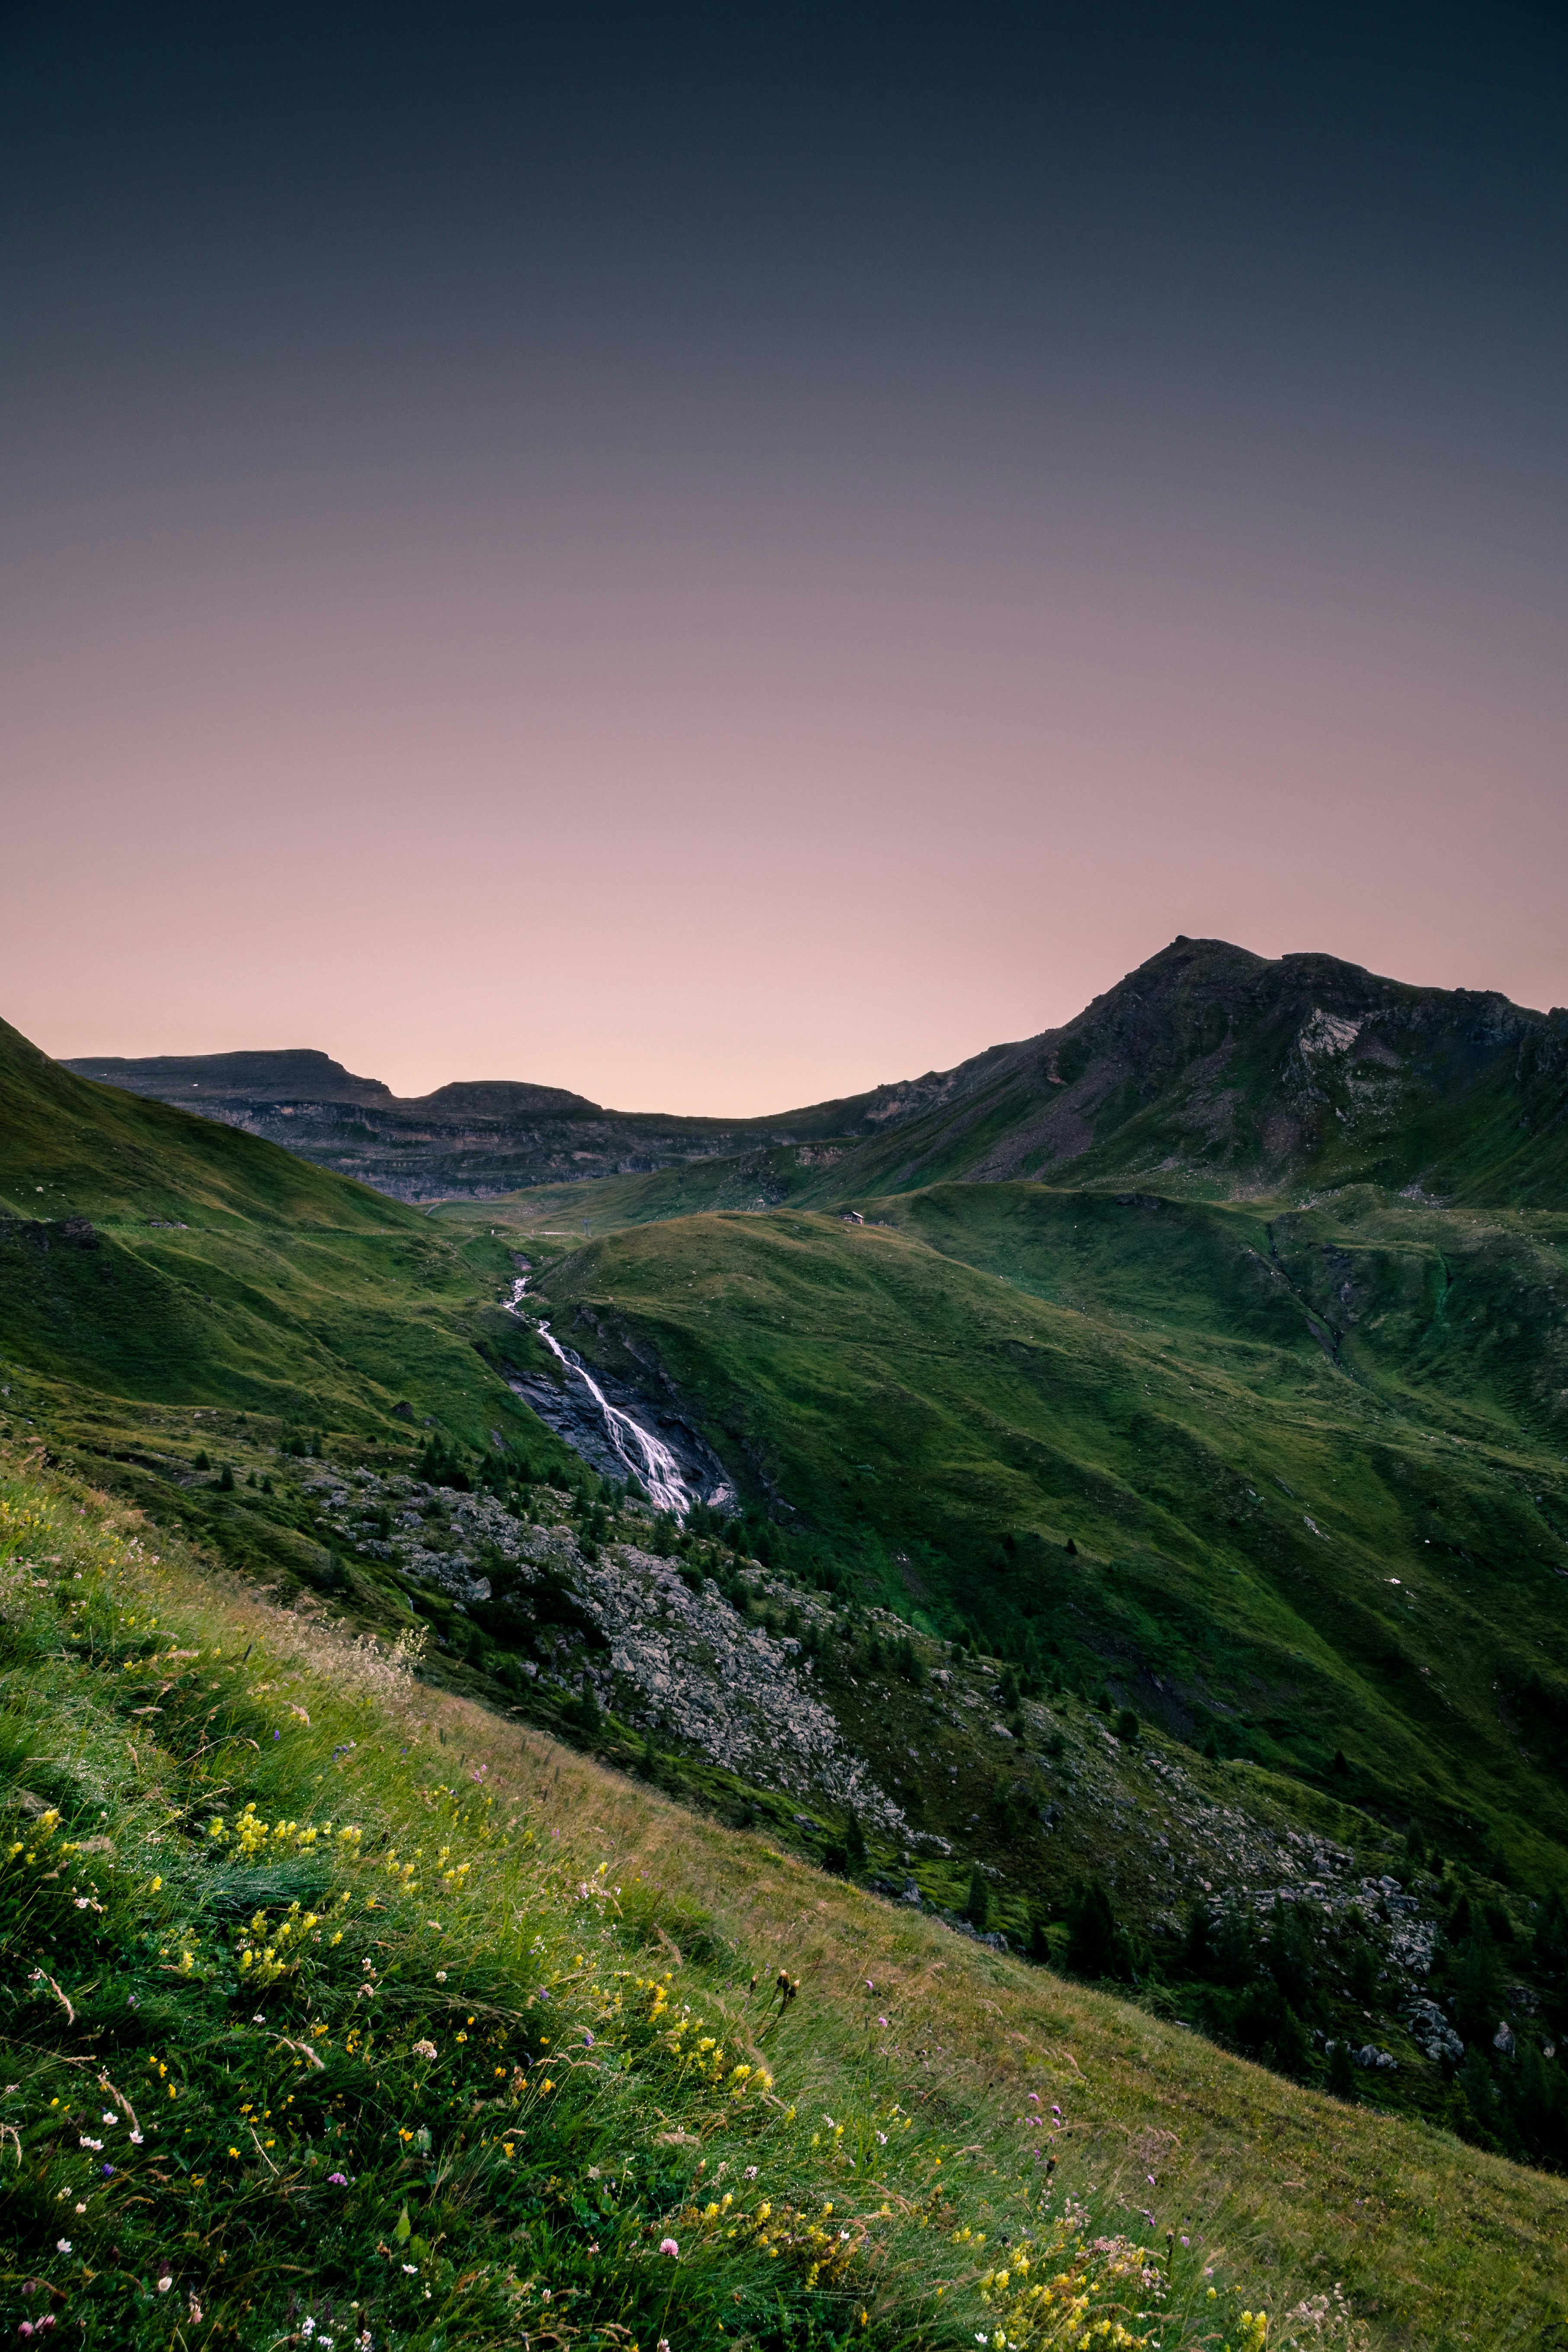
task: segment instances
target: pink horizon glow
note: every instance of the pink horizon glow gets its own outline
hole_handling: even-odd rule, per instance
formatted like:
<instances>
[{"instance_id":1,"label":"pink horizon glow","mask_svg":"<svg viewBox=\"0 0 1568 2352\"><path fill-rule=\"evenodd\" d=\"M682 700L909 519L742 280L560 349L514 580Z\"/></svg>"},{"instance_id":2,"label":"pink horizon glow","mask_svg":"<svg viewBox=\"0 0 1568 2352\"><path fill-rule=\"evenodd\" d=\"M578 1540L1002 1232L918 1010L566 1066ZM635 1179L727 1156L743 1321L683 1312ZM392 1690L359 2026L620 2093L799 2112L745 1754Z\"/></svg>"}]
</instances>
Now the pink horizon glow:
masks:
<instances>
[{"instance_id":1,"label":"pink horizon glow","mask_svg":"<svg viewBox=\"0 0 1568 2352\"><path fill-rule=\"evenodd\" d=\"M1254 546L1145 530L1134 516L1030 530L799 506L731 520L710 508L389 531L375 527L100 549L90 571L63 562L14 625L3 665L12 905L0 960L3 1015L58 1056L312 1045L408 1095L458 1078L512 1077L568 1087L616 1108L726 1115L773 1112L938 1067L1063 1020L1176 934L1226 937L1262 954L1318 948L1421 983L1492 987L1537 1005L1568 997L1568 938L1560 919L1568 808L1559 784L1564 693L1546 628L1514 597L1487 606L1363 551L1266 562Z\"/></svg>"}]
</instances>

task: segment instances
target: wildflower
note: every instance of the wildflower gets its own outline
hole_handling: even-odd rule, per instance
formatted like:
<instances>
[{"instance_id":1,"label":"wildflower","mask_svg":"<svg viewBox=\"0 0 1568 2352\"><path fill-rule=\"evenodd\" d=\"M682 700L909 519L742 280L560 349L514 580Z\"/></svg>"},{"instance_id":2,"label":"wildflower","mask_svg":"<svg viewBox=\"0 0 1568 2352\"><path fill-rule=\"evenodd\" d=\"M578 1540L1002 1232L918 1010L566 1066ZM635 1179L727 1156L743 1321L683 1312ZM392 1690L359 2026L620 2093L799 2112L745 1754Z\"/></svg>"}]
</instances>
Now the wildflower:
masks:
<instances>
[{"instance_id":1,"label":"wildflower","mask_svg":"<svg viewBox=\"0 0 1568 2352\"><path fill-rule=\"evenodd\" d=\"M161 2294L167 2294L173 2286L174 2283L172 2275L165 2273L156 2281L157 2291Z\"/></svg>"},{"instance_id":2,"label":"wildflower","mask_svg":"<svg viewBox=\"0 0 1568 2352\"><path fill-rule=\"evenodd\" d=\"M349 2183L347 2177L340 2172L333 2172L328 2176L328 2185L338 2187L347 2187Z\"/></svg>"},{"instance_id":3,"label":"wildflower","mask_svg":"<svg viewBox=\"0 0 1568 2352\"><path fill-rule=\"evenodd\" d=\"M417 2265L414 2263L403 2263L402 2268L405 2274L413 2275L416 2274Z\"/></svg>"},{"instance_id":4,"label":"wildflower","mask_svg":"<svg viewBox=\"0 0 1568 2352\"><path fill-rule=\"evenodd\" d=\"M100 2121L107 2125L113 2125L119 2120L115 2111L102 2111Z\"/></svg>"},{"instance_id":5,"label":"wildflower","mask_svg":"<svg viewBox=\"0 0 1568 2352\"><path fill-rule=\"evenodd\" d=\"M86 2135L80 2135L79 2143L82 2147L100 2151L103 2145L101 2139L92 2138Z\"/></svg>"},{"instance_id":6,"label":"wildflower","mask_svg":"<svg viewBox=\"0 0 1568 2352\"><path fill-rule=\"evenodd\" d=\"M413 2045L413 2054L433 2061L438 2054L436 2043L427 2039L421 2039Z\"/></svg>"},{"instance_id":7,"label":"wildflower","mask_svg":"<svg viewBox=\"0 0 1568 2352\"><path fill-rule=\"evenodd\" d=\"M101 2176L107 2179L112 2176L115 2168L111 2163L106 2161L100 2168Z\"/></svg>"},{"instance_id":8,"label":"wildflower","mask_svg":"<svg viewBox=\"0 0 1568 2352\"><path fill-rule=\"evenodd\" d=\"M72 2242L65 2238L61 2238L57 2241L57 2251L63 2254L69 2254L72 2251Z\"/></svg>"},{"instance_id":9,"label":"wildflower","mask_svg":"<svg viewBox=\"0 0 1568 2352\"><path fill-rule=\"evenodd\" d=\"M678 2242L672 2237L666 2236L660 2242L658 2250L660 2254L678 2259L679 2251Z\"/></svg>"}]
</instances>

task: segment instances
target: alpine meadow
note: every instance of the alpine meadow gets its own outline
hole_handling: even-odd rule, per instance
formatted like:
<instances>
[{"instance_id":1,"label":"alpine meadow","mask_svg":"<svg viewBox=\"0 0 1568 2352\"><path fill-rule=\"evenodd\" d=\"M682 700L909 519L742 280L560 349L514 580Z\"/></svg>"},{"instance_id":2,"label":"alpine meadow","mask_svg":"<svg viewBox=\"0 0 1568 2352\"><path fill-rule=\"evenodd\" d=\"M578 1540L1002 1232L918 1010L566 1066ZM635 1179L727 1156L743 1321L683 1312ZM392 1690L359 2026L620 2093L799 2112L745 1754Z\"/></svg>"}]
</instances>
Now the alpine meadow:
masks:
<instances>
[{"instance_id":1,"label":"alpine meadow","mask_svg":"<svg viewBox=\"0 0 1568 2352\"><path fill-rule=\"evenodd\" d=\"M1568 1014L1386 981L1344 962L1178 939L1065 1027L896 1087L760 1120L662 1119L510 1081L404 1100L317 1053L57 1063L0 1028L0 1737L5 1745L4 2271L18 2328L96 2346L619 2347L1538 2347L1568 2342L1561 2256L1568 2193Z\"/></svg>"}]
</instances>

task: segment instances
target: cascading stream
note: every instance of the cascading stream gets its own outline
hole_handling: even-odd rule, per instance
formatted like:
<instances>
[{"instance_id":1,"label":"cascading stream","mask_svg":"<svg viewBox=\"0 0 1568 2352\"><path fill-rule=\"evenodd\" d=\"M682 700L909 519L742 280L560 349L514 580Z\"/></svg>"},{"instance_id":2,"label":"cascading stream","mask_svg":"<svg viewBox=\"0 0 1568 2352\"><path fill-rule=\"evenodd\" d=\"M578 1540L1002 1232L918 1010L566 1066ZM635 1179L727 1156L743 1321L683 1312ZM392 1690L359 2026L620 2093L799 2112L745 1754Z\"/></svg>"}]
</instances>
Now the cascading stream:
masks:
<instances>
[{"instance_id":1,"label":"cascading stream","mask_svg":"<svg viewBox=\"0 0 1568 2352\"><path fill-rule=\"evenodd\" d=\"M593 1377L553 1336L547 1322L542 1319L533 1324L547 1346L572 1376L582 1382L591 1396L616 1452L658 1508L684 1518L693 1500L673 1454L660 1440L608 1401ZM503 1302L509 1311L521 1316L521 1302L529 1287L526 1276L515 1279L509 1300Z\"/></svg>"}]
</instances>

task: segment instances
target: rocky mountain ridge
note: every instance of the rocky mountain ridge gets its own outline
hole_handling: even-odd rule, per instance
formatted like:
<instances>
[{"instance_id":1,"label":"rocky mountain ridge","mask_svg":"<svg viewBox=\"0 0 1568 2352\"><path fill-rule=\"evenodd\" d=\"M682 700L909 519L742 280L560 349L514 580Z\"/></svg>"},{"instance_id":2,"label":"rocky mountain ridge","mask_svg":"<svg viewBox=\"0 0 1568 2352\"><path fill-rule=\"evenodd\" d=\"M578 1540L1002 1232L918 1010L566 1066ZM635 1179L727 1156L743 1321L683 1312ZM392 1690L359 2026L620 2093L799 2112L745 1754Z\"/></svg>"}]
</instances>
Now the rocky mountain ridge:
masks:
<instances>
[{"instance_id":1,"label":"rocky mountain ridge","mask_svg":"<svg viewBox=\"0 0 1568 2352\"><path fill-rule=\"evenodd\" d=\"M1075 1180L1141 1173L1194 1180L1231 1193L1354 1177L1432 1190L1506 1185L1512 1197L1562 1198L1568 1167L1568 1011L1531 1012L1494 992L1416 988L1317 952L1266 959L1222 941L1178 939L1059 1028L986 1050L951 1069L763 1118L724 1120L616 1112L563 1090L504 1081L458 1083L407 1099L314 1052L70 1062L72 1071L235 1125L405 1201L497 1197L519 1189L709 1169L715 1201L732 1206L855 1199L951 1178L987 1182L1073 1169Z\"/></svg>"}]
</instances>

